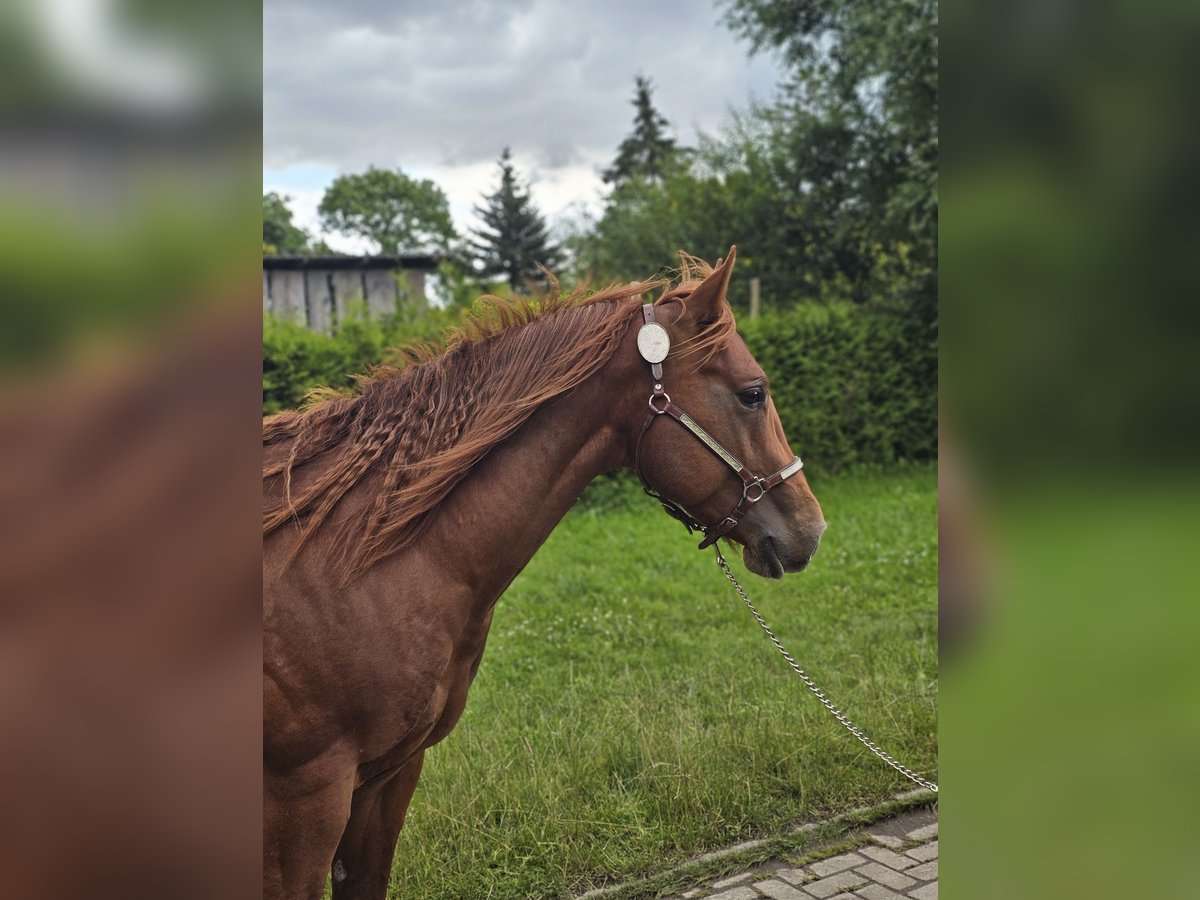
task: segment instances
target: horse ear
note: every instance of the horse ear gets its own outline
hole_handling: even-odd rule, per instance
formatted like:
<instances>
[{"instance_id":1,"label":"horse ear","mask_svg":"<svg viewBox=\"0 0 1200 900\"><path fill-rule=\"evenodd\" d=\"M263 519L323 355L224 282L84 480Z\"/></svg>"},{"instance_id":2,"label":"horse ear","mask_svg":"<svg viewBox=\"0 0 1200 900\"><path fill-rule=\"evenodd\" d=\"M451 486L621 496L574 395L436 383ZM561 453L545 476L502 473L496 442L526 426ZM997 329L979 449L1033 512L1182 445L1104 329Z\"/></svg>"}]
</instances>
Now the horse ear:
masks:
<instances>
[{"instance_id":1,"label":"horse ear","mask_svg":"<svg viewBox=\"0 0 1200 900\"><path fill-rule=\"evenodd\" d=\"M718 319L721 307L727 303L727 291L736 256L736 246L731 246L727 257L719 261L710 275L686 297L684 314L698 329Z\"/></svg>"}]
</instances>

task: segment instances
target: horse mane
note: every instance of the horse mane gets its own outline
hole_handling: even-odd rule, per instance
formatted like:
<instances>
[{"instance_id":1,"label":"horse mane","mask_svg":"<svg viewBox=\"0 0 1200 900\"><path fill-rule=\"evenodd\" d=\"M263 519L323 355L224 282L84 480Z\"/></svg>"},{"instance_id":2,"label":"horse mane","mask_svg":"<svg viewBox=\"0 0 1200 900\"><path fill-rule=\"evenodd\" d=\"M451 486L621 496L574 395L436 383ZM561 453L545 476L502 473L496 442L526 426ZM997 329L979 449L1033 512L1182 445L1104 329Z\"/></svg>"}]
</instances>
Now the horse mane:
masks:
<instances>
[{"instance_id":1,"label":"horse mane","mask_svg":"<svg viewBox=\"0 0 1200 900\"><path fill-rule=\"evenodd\" d=\"M447 332L441 345L413 345L400 350L401 366L380 366L357 378L358 392L347 396L327 388L310 392L307 407L264 418L264 482L275 479L264 493L264 537L292 521L302 530L290 556L294 558L352 489L373 478L371 505L364 516L348 516L336 527L331 565L345 584L419 537L439 504L491 449L515 432L541 405L570 391L601 368L611 358L635 308L641 306L643 292L665 288L655 305L682 300L713 270L703 261L683 254L677 282L661 280L614 286L590 295L584 289L565 296L559 291L540 301L483 297L461 327ZM727 304L722 304L721 315L695 336L672 349L672 356L700 355L697 368L727 343L736 326Z\"/></svg>"}]
</instances>

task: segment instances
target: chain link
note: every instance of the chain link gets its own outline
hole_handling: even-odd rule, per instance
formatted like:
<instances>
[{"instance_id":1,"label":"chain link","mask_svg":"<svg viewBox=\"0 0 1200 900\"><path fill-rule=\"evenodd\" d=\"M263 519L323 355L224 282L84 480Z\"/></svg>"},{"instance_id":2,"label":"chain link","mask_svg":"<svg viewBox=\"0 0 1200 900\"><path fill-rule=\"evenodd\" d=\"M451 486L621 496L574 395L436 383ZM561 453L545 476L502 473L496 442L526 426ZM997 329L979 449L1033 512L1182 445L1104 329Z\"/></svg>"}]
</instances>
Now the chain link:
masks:
<instances>
[{"instance_id":1,"label":"chain link","mask_svg":"<svg viewBox=\"0 0 1200 900\"><path fill-rule=\"evenodd\" d=\"M757 622L791 668L820 702L843 726L878 758L916 784L933 792L938 792L938 785L922 777L901 763L873 742L833 704L787 651L761 616L735 577L718 546L714 545L718 564Z\"/></svg>"}]
</instances>

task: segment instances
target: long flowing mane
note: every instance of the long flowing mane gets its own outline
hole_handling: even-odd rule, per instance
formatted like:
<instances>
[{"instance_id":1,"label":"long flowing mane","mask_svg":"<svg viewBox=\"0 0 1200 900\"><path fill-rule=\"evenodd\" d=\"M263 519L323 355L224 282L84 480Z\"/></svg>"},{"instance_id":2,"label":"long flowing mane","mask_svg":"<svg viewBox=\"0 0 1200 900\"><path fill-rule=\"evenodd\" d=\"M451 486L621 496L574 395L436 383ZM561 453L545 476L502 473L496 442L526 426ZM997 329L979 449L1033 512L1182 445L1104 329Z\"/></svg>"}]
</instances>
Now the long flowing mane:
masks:
<instances>
[{"instance_id":1,"label":"long flowing mane","mask_svg":"<svg viewBox=\"0 0 1200 900\"><path fill-rule=\"evenodd\" d=\"M443 347L417 345L402 350L405 366L377 368L359 380L359 391L350 397L323 390L304 410L280 413L264 419L264 536L292 523L301 530L293 557L330 518L336 507L354 487L370 482L370 505L364 516L344 516L335 531L332 565L347 583L385 557L416 540L438 505L490 450L513 433L543 404L564 394L598 371L611 357L644 292L666 287L656 304L681 300L712 270L704 261L681 254L680 278L674 286L660 280L616 286L594 294L556 295L540 302L484 297L462 327L447 333ZM735 328L731 311L724 305L721 316L694 338L671 350L673 356L699 353L701 362L725 345Z\"/></svg>"}]
</instances>

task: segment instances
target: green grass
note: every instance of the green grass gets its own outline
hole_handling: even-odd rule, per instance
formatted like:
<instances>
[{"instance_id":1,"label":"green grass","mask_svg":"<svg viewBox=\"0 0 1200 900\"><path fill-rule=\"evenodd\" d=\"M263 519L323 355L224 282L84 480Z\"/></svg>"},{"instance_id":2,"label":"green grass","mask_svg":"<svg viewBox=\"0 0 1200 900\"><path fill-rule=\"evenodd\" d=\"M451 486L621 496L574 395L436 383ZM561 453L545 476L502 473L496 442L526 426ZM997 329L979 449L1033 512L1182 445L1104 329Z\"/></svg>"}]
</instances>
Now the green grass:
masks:
<instances>
[{"instance_id":1,"label":"green grass","mask_svg":"<svg viewBox=\"0 0 1200 900\"><path fill-rule=\"evenodd\" d=\"M780 835L791 826L879 803L911 785L868 753L825 712L779 658L705 550L645 497L626 508L608 488L600 502L573 510L498 604L484 660L459 727L430 753L398 847L391 895L400 898L514 898L571 896L596 885L653 875L696 855L748 839ZM831 476L812 483L831 526L809 571L773 583L747 574L737 559L734 570L778 636L836 703L886 749L921 772L935 770L937 749L936 472L930 465L895 472Z\"/></svg>"}]
</instances>

